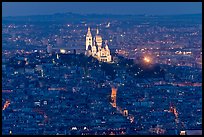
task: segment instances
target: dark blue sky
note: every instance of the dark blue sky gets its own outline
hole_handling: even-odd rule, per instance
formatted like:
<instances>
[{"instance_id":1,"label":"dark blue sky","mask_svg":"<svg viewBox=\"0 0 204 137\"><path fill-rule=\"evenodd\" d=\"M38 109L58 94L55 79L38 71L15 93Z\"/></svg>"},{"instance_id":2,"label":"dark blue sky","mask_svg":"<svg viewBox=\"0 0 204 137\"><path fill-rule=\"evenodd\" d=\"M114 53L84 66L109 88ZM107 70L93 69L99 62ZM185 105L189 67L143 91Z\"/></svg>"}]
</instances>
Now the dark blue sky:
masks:
<instances>
[{"instance_id":1,"label":"dark blue sky","mask_svg":"<svg viewBox=\"0 0 204 137\"><path fill-rule=\"evenodd\" d=\"M198 13L202 13L202 3L200 2L3 2L2 12L3 16L14 16L43 14L64 13L62 12L87 13L97 13L102 14L100 13L122 14L151 14L155 15L174 14L185 14Z\"/></svg>"}]
</instances>

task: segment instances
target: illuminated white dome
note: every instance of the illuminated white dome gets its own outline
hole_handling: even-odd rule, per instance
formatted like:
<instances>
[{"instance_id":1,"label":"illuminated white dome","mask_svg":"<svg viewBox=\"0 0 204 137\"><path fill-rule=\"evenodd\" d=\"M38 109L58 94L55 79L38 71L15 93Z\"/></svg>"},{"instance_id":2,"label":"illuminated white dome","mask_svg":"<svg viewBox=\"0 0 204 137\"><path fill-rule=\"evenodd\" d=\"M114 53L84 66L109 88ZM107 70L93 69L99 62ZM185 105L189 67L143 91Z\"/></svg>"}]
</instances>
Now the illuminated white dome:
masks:
<instances>
[{"instance_id":1,"label":"illuminated white dome","mask_svg":"<svg viewBox=\"0 0 204 137\"><path fill-rule=\"evenodd\" d=\"M102 37L100 35L96 35L96 42L100 42L101 44L102 40Z\"/></svg>"},{"instance_id":2,"label":"illuminated white dome","mask_svg":"<svg viewBox=\"0 0 204 137\"><path fill-rule=\"evenodd\" d=\"M99 34L99 30L97 29L96 35L95 39L96 37L96 42L98 43L102 43L102 38Z\"/></svg>"}]
</instances>

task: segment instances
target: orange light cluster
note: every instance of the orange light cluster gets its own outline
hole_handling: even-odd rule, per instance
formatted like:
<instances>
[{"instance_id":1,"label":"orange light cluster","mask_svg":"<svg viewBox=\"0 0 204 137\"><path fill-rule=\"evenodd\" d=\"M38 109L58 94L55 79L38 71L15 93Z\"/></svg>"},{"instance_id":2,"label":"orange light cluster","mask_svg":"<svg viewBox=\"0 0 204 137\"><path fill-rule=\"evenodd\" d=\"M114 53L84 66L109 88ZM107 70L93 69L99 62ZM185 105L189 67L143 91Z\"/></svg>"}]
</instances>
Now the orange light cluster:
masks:
<instances>
[{"instance_id":1,"label":"orange light cluster","mask_svg":"<svg viewBox=\"0 0 204 137\"><path fill-rule=\"evenodd\" d=\"M112 92L111 96L114 97L115 97L117 93L117 89L113 87L112 88Z\"/></svg>"},{"instance_id":2,"label":"orange light cluster","mask_svg":"<svg viewBox=\"0 0 204 137\"><path fill-rule=\"evenodd\" d=\"M4 105L2 109L3 110L4 110L10 105L10 101L8 100L7 100Z\"/></svg>"},{"instance_id":3,"label":"orange light cluster","mask_svg":"<svg viewBox=\"0 0 204 137\"><path fill-rule=\"evenodd\" d=\"M148 57L144 57L144 61L147 63L150 63L151 61L152 60Z\"/></svg>"}]
</instances>

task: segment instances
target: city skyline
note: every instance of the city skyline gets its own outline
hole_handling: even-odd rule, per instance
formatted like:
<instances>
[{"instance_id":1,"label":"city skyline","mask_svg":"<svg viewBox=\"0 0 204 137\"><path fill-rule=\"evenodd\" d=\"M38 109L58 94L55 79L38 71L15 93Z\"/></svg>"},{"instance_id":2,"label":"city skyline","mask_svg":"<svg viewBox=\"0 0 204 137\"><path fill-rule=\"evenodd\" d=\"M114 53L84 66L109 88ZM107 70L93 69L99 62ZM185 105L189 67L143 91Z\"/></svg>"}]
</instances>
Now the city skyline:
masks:
<instances>
[{"instance_id":1,"label":"city skyline","mask_svg":"<svg viewBox=\"0 0 204 137\"><path fill-rule=\"evenodd\" d=\"M46 15L7 17L3 18L2 23L2 134L5 135L202 135L202 23L202 14L170 15L157 16L144 14L134 15L100 15L97 13L90 15L74 14L70 13ZM105 10L110 11L114 9L113 5L109 5ZM24 13L29 14L36 8L34 4L29 13L24 11ZM45 14L40 10L35 10L39 13ZM56 8L62 8L57 3ZM97 8L101 12L105 9ZM74 8L83 9L72 5ZM52 9L49 5L46 9ZM161 3L156 4L161 7ZM84 9L84 14L88 10ZM144 9L140 11L148 11ZM19 13L23 11L19 9ZM179 13L177 9L175 12Z\"/></svg>"},{"instance_id":2,"label":"city skyline","mask_svg":"<svg viewBox=\"0 0 204 137\"><path fill-rule=\"evenodd\" d=\"M128 14L136 14L134 15L141 14L158 15L162 15L195 14L201 14L202 12L202 3L200 2L59 2L39 2L41 3L33 2L3 2L2 5L2 15L3 17L10 16L18 16L39 15L47 15L57 13L61 13L70 12L82 14L119 14L123 15Z\"/></svg>"}]
</instances>

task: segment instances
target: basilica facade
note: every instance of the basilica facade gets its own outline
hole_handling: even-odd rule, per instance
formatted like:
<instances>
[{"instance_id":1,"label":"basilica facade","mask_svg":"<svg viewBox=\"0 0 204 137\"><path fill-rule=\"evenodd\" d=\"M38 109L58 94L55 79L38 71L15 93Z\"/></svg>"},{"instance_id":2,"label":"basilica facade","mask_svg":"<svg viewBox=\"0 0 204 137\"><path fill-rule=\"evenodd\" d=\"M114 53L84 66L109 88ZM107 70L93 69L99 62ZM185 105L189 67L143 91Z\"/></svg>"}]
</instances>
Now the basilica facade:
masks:
<instances>
[{"instance_id":1,"label":"basilica facade","mask_svg":"<svg viewBox=\"0 0 204 137\"><path fill-rule=\"evenodd\" d=\"M103 46L102 41L103 43L102 38L99 34L99 30L97 28L96 36L92 38L92 36L91 31L89 26L88 31L86 35L86 46L85 55L90 56L92 56L102 62L111 62L112 58L111 60L110 50L107 44L107 40Z\"/></svg>"}]
</instances>

